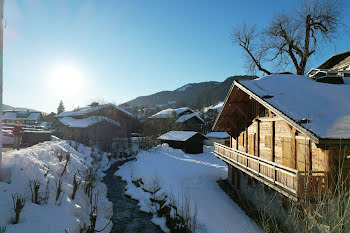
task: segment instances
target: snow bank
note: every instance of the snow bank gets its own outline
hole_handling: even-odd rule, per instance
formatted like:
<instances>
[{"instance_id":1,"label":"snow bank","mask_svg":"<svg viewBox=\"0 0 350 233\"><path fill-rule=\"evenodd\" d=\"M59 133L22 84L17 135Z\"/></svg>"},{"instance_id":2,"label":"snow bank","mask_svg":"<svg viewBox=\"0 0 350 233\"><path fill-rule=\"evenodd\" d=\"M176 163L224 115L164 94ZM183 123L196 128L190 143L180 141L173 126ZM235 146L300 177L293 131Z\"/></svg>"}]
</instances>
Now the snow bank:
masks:
<instances>
[{"instance_id":1,"label":"snow bank","mask_svg":"<svg viewBox=\"0 0 350 233\"><path fill-rule=\"evenodd\" d=\"M76 174L78 180L82 180L86 175L89 170L96 171L97 175L97 179L95 183L94 194L98 193L98 204L96 229L100 230L109 223L108 227L102 232L110 232L112 225L109 221L113 215L112 203L106 198L107 191L107 187L100 181L103 175L101 170L109 167L109 162L106 154L91 153L91 148L81 145L77 148L79 152L74 149L65 141L55 138L55 141L45 142L26 149L10 151L3 154L3 178L8 182L0 182L0 227L6 227L6 232L43 232L47 233L68 232L79 232L81 228L89 226L90 220L89 215L91 207L89 198L84 191L85 186L84 182L79 186L74 201L71 197L73 186L73 175ZM49 198L46 204L43 200L40 205L32 203L31 198L31 190L29 184L29 180L38 180L40 184L39 196L43 197L47 186L49 191ZM19 223L15 225L11 224L11 220L14 216L13 203L11 194L17 193L26 200L25 205L21 213ZM58 182L66 161L66 153L71 155L65 174L62 177L62 194L58 201L55 200ZM63 153L64 155L60 163L58 156Z\"/></svg>"},{"instance_id":2,"label":"snow bank","mask_svg":"<svg viewBox=\"0 0 350 233\"><path fill-rule=\"evenodd\" d=\"M184 193L186 193L191 201L191 211L193 212L196 204L198 213L197 220L197 232L258 232L260 231L256 224L240 209L238 205L229 198L218 186L217 179L227 179L227 165L222 161L218 159L211 153L195 154L185 154L183 151L171 148L166 144L154 148L148 152L140 152L137 156L137 160L129 162L123 165L115 174L122 177L123 180L127 181L126 194L139 201L139 205L142 210L147 212L156 213L153 208L149 199L151 194L142 190L149 185L152 178L157 177L161 178L161 185L162 189L158 192L164 192L169 196L176 196L179 209L184 201ZM160 225L164 231L165 222L160 219L157 219L155 214L153 222ZM135 186L131 181L143 180L144 184L139 187Z\"/></svg>"}]
</instances>

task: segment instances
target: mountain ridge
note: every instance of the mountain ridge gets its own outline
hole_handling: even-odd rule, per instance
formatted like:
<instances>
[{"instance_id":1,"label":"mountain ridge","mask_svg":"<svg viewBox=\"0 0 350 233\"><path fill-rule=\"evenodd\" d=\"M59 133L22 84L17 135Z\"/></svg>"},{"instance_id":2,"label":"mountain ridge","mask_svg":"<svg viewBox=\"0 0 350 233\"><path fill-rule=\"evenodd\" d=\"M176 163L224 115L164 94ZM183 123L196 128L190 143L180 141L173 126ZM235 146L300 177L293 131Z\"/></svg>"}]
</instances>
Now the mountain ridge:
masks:
<instances>
[{"instance_id":1,"label":"mountain ridge","mask_svg":"<svg viewBox=\"0 0 350 233\"><path fill-rule=\"evenodd\" d=\"M178 88L172 91L167 90L158 92L153 94L144 96L140 96L134 99L119 105L126 108L151 108L157 107L161 108L166 107L180 107L187 106L191 107L195 109L199 109L206 106L212 105L224 100L234 80L251 80L257 78L257 76L241 75L237 75L235 76L231 76L227 78L222 82L214 81L208 81L196 83L189 83Z\"/></svg>"}]
</instances>

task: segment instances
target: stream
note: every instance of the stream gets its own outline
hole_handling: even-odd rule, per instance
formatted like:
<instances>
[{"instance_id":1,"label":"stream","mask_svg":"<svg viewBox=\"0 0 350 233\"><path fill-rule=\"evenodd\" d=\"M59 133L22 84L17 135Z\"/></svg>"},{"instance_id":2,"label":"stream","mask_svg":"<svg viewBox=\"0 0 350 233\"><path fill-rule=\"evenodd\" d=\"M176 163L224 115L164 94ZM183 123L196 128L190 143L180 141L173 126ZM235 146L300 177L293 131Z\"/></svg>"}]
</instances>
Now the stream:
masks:
<instances>
[{"instance_id":1,"label":"stream","mask_svg":"<svg viewBox=\"0 0 350 233\"><path fill-rule=\"evenodd\" d=\"M112 232L125 233L135 233L139 232L146 233L161 233L161 228L151 223L152 215L148 213L142 212L137 205L139 203L135 200L134 200L125 194L125 190L126 182L119 177L113 175L118 170L118 167L128 161L121 161L113 164L109 169L104 172L106 175L102 181L107 185L108 189L107 196L113 204L113 212L114 212Z\"/></svg>"}]
</instances>

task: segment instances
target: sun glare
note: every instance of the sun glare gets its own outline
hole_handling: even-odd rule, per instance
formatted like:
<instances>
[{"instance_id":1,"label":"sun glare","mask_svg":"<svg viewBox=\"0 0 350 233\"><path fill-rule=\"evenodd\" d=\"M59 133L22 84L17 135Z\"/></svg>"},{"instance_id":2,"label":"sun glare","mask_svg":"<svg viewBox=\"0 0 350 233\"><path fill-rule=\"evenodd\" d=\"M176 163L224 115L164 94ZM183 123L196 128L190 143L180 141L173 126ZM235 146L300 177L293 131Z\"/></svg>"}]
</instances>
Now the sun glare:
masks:
<instances>
[{"instance_id":1,"label":"sun glare","mask_svg":"<svg viewBox=\"0 0 350 233\"><path fill-rule=\"evenodd\" d=\"M64 65L61 65L57 66L53 69L52 70L50 76L50 84L52 87L52 89L56 91L65 95L73 95L77 93L82 88L84 84L84 80L83 76L81 72L76 66L68 64Z\"/></svg>"}]
</instances>

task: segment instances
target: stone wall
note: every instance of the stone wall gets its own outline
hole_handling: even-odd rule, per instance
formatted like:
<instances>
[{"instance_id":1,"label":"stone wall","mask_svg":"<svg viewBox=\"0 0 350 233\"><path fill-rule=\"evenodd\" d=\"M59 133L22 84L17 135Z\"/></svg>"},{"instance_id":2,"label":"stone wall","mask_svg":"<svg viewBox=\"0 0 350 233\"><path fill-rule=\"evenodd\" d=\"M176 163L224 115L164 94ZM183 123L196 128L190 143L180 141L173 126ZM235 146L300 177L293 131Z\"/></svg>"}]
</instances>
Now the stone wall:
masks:
<instances>
[{"instance_id":1,"label":"stone wall","mask_svg":"<svg viewBox=\"0 0 350 233\"><path fill-rule=\"evenodd\" d=\"M228 181L231 186L239 195L242 200L247 202L251 204L255 208L268 215L274 218L279 223L283 225L289 221L290 219L292 209L290 204L291 200L257 180L236 168L230 165L228 167Z\"/></svg>"}]
</instances>

